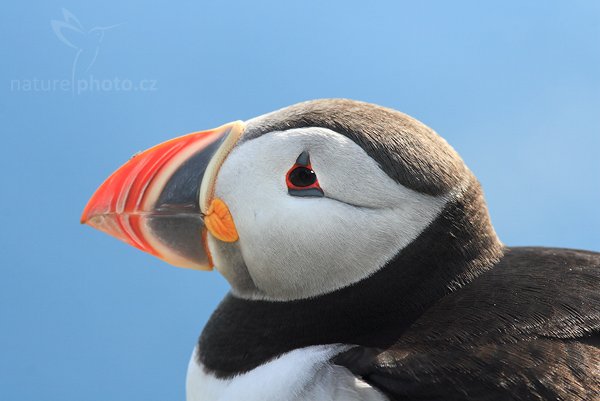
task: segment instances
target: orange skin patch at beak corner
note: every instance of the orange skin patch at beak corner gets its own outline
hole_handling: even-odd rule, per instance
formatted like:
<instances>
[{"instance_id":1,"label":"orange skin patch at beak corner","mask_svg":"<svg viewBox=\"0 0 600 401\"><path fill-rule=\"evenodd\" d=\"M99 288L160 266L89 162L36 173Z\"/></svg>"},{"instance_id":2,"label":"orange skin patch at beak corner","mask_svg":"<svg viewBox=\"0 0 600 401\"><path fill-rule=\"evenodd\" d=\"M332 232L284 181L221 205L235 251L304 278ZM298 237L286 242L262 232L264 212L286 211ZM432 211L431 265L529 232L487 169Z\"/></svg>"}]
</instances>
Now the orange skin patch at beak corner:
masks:
<instances>
[{"instance_id":1,"label":"orange skin patch at beak corner","mask_svg":"<svg viewBox=\"0 0 600 401\"><path fill-rule=\"evenodd\" d=\"M204 223L209 232L216 238L224 242L234 242L238 240L239 236L230 212L226 204L220 198L214 198L211 202L207 212L204 218Z\"/></svg>"}]
</instances>

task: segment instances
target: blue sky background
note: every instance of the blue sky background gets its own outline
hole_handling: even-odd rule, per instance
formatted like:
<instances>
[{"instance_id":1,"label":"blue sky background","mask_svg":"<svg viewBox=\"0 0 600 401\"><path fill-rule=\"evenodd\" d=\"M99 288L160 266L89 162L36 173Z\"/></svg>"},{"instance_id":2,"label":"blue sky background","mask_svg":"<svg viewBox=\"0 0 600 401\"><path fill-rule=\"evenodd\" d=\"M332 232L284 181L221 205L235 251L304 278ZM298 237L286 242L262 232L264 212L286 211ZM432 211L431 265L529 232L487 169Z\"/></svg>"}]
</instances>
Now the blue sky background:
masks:
<instances>
[{"instance_id":1,"label":"blue sky background","mask_svg":"<svg viewBox=\"0 0 600 401\"><path fill-rule=\"evenodd\" d=\"M4 3L0 31L0 119L2 147L0 302L0 399L7 401L171 401L184 399L184 379L190 352L207 318L228 288L219 274L177 269L78 223L83 206L99 184L134 153L171 137L238 119L245 119L303 100L325 97L349 97L389 106L415 116L442 134L459 152L483 183L494 224L502 240L511 245L540 245L600 249L600 2L594 1L411 1L377 2L366 8L362 2L208 2L150 3L109 0L95 2L39 1ZM50 20L64 20L62 8L69 10L84 28L71 48L54 33ZM47 83L72 79L74 57L80 48L83 52L74 77L102 84L104 88L71 92ZM97 47L93 28L120 24L105 31L96 60L83 58ZM114 77L133 85L154 85L154 90L115 90ZM28 87L36 79L46 82L45 87Z\"/></svg>"}]
</instances>

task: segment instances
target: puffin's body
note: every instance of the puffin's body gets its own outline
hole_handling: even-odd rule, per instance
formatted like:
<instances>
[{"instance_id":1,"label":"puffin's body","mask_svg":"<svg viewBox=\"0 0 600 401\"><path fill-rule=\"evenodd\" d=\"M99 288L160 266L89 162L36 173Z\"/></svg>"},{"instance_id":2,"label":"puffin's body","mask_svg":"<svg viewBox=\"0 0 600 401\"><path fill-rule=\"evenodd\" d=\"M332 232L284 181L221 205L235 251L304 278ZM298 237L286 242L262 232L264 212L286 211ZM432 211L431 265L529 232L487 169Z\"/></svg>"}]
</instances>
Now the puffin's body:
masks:
<instances>
[{"instance_id":1,"label":"puffin's body","mask_svg":"<svg viewBox=\"0 0 600 401\"><path fill-rule=\"evenodd\" d=\"M137 219L119 223L119 232L133 233L124 240L179 265L213 264L233 286L203 330L189 365L187 381L188 401L269 400L369 401L390 400L600 400L600 253L548 248L508 248L499 241L491 225L479 183L452 148L432 130L402 113L365 103L346 100L318 100L292 106L226 129L227 139L211 141L212 163L199 173L198 192L185 190L199 201L196 207L157 229L153 220L139 228ZM189 152L154 189L152 184L131 184L138 179L113 179L103 193L116 192L113 182L129 182L133 188L151 188L159 200L178 192L181 186L168 185L171 177L186 175L195 153ZM106 223L109 215L137 214L126 208L112 211L119 202L91 200L83 219L115 236L115 223ZM205 232L202 238L204 253L190 251L189 236L183 236L179 221L193 212L203 213ZM165 204L141 197L146 211L165 217ZM148 155L137 164L149 165ZM172 244L187 242L181 249Z\"/></svg>"}]
</instances>

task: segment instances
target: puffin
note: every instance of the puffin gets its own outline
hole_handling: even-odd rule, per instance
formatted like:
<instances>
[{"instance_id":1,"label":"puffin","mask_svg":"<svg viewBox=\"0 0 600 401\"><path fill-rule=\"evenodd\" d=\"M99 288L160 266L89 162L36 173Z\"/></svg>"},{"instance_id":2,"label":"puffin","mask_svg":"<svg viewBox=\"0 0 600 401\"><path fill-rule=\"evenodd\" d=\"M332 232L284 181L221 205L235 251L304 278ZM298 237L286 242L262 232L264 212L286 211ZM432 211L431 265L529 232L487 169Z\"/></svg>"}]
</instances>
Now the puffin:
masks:
<instances>
[{"instance_id":1,"label":"puffin","mask_svg":"<svg viewBox=\"0 0 600 401\"><path fill-rule=\"evenodd\" d=\"M81 221L176 266L221 272L231 287L204 327L189 362L186 385L187 401L395 401L600 400L600 252L540 247L508 247L500 241L492 226L480 183L453 148L429 127L400 111L348 99L320 99L296 104L252 119L178 137L135 155L99 187L85 207Z\"/></svg>"}]
</instances>

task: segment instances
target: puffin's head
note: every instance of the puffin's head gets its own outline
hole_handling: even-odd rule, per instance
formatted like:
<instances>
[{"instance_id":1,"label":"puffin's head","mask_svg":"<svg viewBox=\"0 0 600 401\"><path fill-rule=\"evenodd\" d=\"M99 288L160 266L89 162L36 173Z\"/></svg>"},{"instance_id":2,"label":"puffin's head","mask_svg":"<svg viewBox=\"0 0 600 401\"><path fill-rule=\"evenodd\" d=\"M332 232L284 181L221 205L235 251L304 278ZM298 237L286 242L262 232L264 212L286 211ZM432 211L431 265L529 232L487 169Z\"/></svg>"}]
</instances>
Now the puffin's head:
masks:
<instances>
[{"instance_id":1,"label":"puffin's head","mask_svg":"<svg viewBox=\"0 0 600 401\"><path fill-rule=\"evenodd\" d=\"M347 100L318 100L298 104L248 121L231 123L214 130L195 133L171 140L137 155L117 171L98 189L84 210L82 221L178 266L205 269L216 268L231 284L233 293L239 297L275 300L288 300L314 297L353 284L376 272L416 238L440 213L449 201L459 195L474 178L454 150L430 128L402 113L370 104Z\"/></svg>"}]
</instances>

